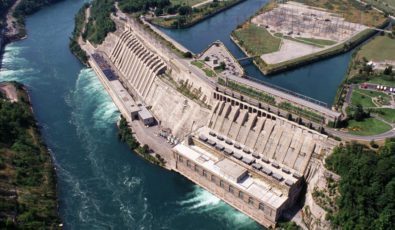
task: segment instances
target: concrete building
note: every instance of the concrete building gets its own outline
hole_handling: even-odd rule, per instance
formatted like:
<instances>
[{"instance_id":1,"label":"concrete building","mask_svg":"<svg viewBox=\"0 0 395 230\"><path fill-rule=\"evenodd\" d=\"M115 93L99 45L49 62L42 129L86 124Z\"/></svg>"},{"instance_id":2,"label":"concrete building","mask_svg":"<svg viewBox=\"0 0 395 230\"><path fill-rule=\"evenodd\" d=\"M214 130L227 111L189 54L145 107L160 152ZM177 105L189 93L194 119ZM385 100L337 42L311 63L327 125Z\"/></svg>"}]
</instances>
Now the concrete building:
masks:
<instances>
[{"instance_id":1,"label":"concrete building","mask_svg":"<svg viewBox=\"0 0 395 230\"><path fill-rule=\"evenodd\" d=\"M249 158L243 155L241 150L232 149L233 155L227 155L225 151L221 151L212 146L213 141L216 145L220 145L219 141L212 137L206 141L193 137L190 144L183 143L174 147L174 155L176 162L176 170L191 180L214 194L234 207L240 210L261 224L267 227L274 227L283 210L293 205L300 191L302 178L295 172L283 172L281 168L276 168L269 163L261 163L248 164L240 159ZM242 156L241 158L236 158L235 155Z\"/></svg>"},{"instance_id":2,"label":"concrete building","mask_svg":"<svg viewBox=\"0 0 395 230\"><path fill-rule=\"evenodd\" d=\"M285 210L293 206L299 197L304 179L308 177L312 167L310 163L311 158L325 155L331 152L336 143L324 135L301 125L242 101L216 92L214 96L216 103L212 110L208 125L197 130L190 139L174 147L174 155L176 162L176 170L188 178L206 189L266 227L274 227Z\"/></svg>"},{"instance_id":3,"label":"concrete building","mask_svg":"<svg viewBox=\"0 0 395 230\"><path fill-rule=\"evenodd\" d=\"M139 119L145 124L143 125L150 126L151 126L155 124L155 120L153 116L146 108L147 107L141 106L143 107L139 107L142 109L138 112Z\"/></svg>"}]
</instances>

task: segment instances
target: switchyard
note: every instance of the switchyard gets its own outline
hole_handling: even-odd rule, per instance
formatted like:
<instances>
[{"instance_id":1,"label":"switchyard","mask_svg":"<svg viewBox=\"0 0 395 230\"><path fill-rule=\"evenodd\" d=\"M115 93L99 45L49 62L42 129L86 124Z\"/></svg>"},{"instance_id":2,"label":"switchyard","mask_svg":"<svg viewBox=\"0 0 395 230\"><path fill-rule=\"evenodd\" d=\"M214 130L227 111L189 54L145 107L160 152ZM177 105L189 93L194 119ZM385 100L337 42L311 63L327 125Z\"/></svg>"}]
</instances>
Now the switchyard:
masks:
<instances>
[{"instance_id":1,"label":"switchyard","mask_svg":"<svg viewBox=\"0 0 395 230\"><path fill-rule=\"evenodd\" d=\"M284 4L280 4L274 9L259 15L253 18L252 22L260 26L264 27L273 34L288 36L295 38L299 37L304 38L310 38L323 39L338 42L348 39L369 27L363 25L346 21L341 15L335 14L323 9L310 7L305 5L290 1Z\"/></svg>"}]
</instances>

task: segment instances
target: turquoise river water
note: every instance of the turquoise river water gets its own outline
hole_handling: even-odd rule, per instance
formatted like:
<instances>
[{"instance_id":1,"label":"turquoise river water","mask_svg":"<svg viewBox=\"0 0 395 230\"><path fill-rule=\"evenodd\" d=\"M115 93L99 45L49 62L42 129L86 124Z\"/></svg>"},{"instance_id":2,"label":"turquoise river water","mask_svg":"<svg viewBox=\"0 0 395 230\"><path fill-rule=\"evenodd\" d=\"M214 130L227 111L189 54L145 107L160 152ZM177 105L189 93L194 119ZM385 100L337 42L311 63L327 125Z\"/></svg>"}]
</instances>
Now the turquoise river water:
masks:
<instances>
[{"instance_id":1,"label":"turquoise river water","mask_svg":"<svg viewBox=\"0 0 395 230\"><path fill-rule=\"evenodd\" d=\"M0 76L0 80L17 80L27 85L31 95L36 117L42 128L44 138L50 149L57 169L60 212L66 229L262 229L258 224L202 189L177 174L149 164L129 151L126 145L118 141L116 123L119 113L92 70L85 68L68 50L69 37L73 28L74 15L83 4L84 0L69 0L46 8L27 19L28 39L9 44L5 49ZM269 78L258 74L253 66L247 66L248 73L257 77L304 93L322 100L333 97L333 92L325 94L323 87L334 89L341 79L346 67L349 54L342 56ZM236 23L240 23L266 1L249 0L190 29L177 32L166 31L193 51L200 51L213 40L220 38L238 56L242 55L226 36Z\"/></svg>"}]
</instances>

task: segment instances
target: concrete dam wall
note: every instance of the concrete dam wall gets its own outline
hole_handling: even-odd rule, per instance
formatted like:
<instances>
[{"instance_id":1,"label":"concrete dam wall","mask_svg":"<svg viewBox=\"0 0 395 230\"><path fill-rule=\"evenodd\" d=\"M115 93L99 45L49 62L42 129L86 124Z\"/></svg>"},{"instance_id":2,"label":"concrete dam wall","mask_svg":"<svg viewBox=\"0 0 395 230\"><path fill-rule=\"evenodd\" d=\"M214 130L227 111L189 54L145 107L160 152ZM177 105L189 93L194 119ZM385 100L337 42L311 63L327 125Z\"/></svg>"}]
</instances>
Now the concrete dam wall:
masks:
<instances>
[{"instance_id":1,"label":"concrete dam wall","mask_svg":"<svg viewBox=\"0 0 395 230\"><path fill-rule=\"evenodd\" d=\"M111 53L110 58L114 65L118 67L119 71L122 73L123 81L129 88L133 88L140 98L144 100L149 92L156 77L161 74L167 69L166 65L159 56L148 50L133 34L131 30L126 30L119 38Z\"/></svg>"},{"instance_id":2,"label":"concrete dam wall","mask_svg":"<svg viewBox=\"0 0 395 230\"><path fill-rule=\"evenodd\" d=\"M218 92L213 94L216 101L216 103L212 112L208 126L209 128L226 137L235 141L249 149L260 157L276 162L289 168L297 171L302 175L304 175L309 164L310 160L313 155L317 156L330 151L333 146L328 140L327 136L321 134L271 113L235 99Z\"/></svg>"},{"instance_id":3,"label":"concrete dam wall","mask_svg":"<svg viewBox=\"0 0 395 230\"><path fill-rule=\"evenodd\" d=\"M153 49L145 44L139 36L131 29L127 27L122 33L117 32L108 36L105 42L99 47L100 51L105 53L117 71L123 85L138 103L145 104L151 111L160 124L164 127L170 128L173 134L181 138L195 129L207 124L210 111L178 92L176 88L164 82L164 75L170 76L176 81L183 79L184 82L193 82L193 89L202 91L201 98L208 102L211 92L204 84L199 84L199 80L194 80L193 76L189 76L182 67L177 67L177 63L171 62L171 65Z\"/></svg>"}]
</instances>

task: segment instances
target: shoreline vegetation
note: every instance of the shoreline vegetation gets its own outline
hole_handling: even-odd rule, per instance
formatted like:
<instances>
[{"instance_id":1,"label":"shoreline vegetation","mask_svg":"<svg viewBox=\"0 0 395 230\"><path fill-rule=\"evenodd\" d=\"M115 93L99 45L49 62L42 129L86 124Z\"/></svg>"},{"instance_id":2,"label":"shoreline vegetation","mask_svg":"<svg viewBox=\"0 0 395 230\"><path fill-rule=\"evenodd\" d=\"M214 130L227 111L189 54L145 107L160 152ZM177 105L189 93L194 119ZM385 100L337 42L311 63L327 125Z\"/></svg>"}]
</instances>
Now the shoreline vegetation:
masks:
<instances>
[{"instance_id":1,"label":"shoreline vegetation","mask_svg":"<svg viewBox=\"0 0 395 230\"><path fill-rule=\"evenodd\" d=\"M10 83L4 83L12 86L15 90L18 102L12 102L7 99L5 95L1 93L0 98L0 229L62 229L61 219L58 214L58 209L56 189L56 175L51 156L45 144L42 139L30 102L28 94L24 86L15 82Z\"/></svg>"},{"instance_id":2,"label":"shoreline vegetation","mask_svg":"<svg viewBox=\"0 0 395 230\"><path fill-rule=\"evenodd\" d=\"M118 5L121 11L128 14L133 14L138 16L143 15L153 24L162 27L176 29L188 28L223 11L247 0L228 0L224 1L214 0L211 2L206 2L202 0L189 1L185 0L143 0L137 1L119 0Z\"/></svg>"},{"instance_id":3,"label":"shoreline vegetation","mask_svg":"<svg viewBox=\"0 0 395 230\"><path fill-rule=\"evenodd\" d=\"M82 49L78 41L80 39L82 39L82 33L83 35L85 29L86 11L89 7L89 3L86 3L77 13L74 18L75 22L74 25L74 29L72 33L72 37L70 37L70 40L69 47L71 51L79 60L79 61L85 65L87 65L88 59L87 53Z\"/></svg>"},{"instance_id":4,"label":"shoreline vegetation","mask_svg":"<svg viewBox=\"0 0 395 230\"><path fill-rule=\"evenodd\" d=\"M13 17L16 19L16 23L12 25L16 30L18 32L9 36L5 38L5 43L16 41L23 38L27 36L25 26L25 19L26 17L35 13L44 7L58 2L63 1L64 0L33 0L35 1L27 0L20 0L19 2L15 0L2 0L2 6L0 6L0 16L2 19L0 25L0 31L2 31L2 28L6 26L7 22L5 16L9 13L8 11L12 8L13 4L17 4L13 12L11 12Z\"/></svg>"},{"instance_id":5,"label":"shoreline vegetation","mask_svg":"<svg viewBox=\"0 0 395 230\"><path fill-rule=\"evenodd\" d=\"M111 18L111 13L115 12L115 0L108 0L102 1L94 0L89 3L85 3L83 7L79 10L75 16L75 25L69 45L71 51L83 64L87 65L88 57L85 51L81 47L80 42L84 42L88 41L92 44L97 45L101 44L105 39L108 33L113 32L117 29L115 25ZM86 13L89 12L89 15Z\"/></svg>"},{"instance_id":6,"label":"shoreline vegetation","mask_svg":"<svg viewBox=\"0 0 395 230\"><path fill-rule=\"evenodd\" d=\"M133 133L132 129L128 124L126 120L122 115L118 125L118 136L119 140L125 143L129 146L130 150L155 165L156 165L160 166L164 168L166 161L158 154L153 154L148 145L145 144L141 146L141 145L134 136Z\"/></svg>"},{"instance_id":7,"label":"shoreline vegetation","mask_svg":"<svg viewBox=\"0 0 395 230\"><path fill-rule=\"evenodd\" d=\"M195 8L191 8L189 13L185 14L178 13L178 15L170 17L156 17L148 20L153 24L164 28L173 29L183 29L191 27L230 8L237 5L247 0L229 0L227 1L214 1L201 6ZM179 6L178 10L179 9L184 6ZM176 5L172 7L177 7Z\"/></svg>"},{"instance_id":8,"label":"shoreline vegetation","mask_svg":"<svg viewBox=\"0 0 395 230\"><path fill-rule=\"evenodd\" d=\"M374 30L367 29L354 36L347 41L318 52L275 64L269 64L261 59L260 55L273 52L278 49L278 45L272 48L270 44L260 49L264 53L255 53L256 47L249 47L249 45L241 35L247 29L251 29L252 21L251 23L252 18L262 13L270 11L278 6L276 2L270 2L258 11L246 21L242 24L237 26L237 27L231 34L231 39L243 52L247 57L253 57L253 62L263 74L268 75L274 74L306 65L315 62L336 56L337 55L345 53L361 44L378 33ZM327 8L337 13L342 13L343 8L338 5L340 3L331 3L326 0L313 1L307 0L304 1L300 0L298 2L303 3L317 7ZM386 27L391 21L387 18L383 17L383 20L378 20L376 15L369 15L367 22L364 24L382 29ZM362 12L365 10L371 11L371 9L363 9L356 3L347 3L354 8L350 17L345 14L347 20L354 22L356 21L356 12ZM269 34L264 28L259 28L261 29L260 33L266 34L265 39L274 40L271 43L277 44L276 38Z\"/></svg>"}]
</instances>

